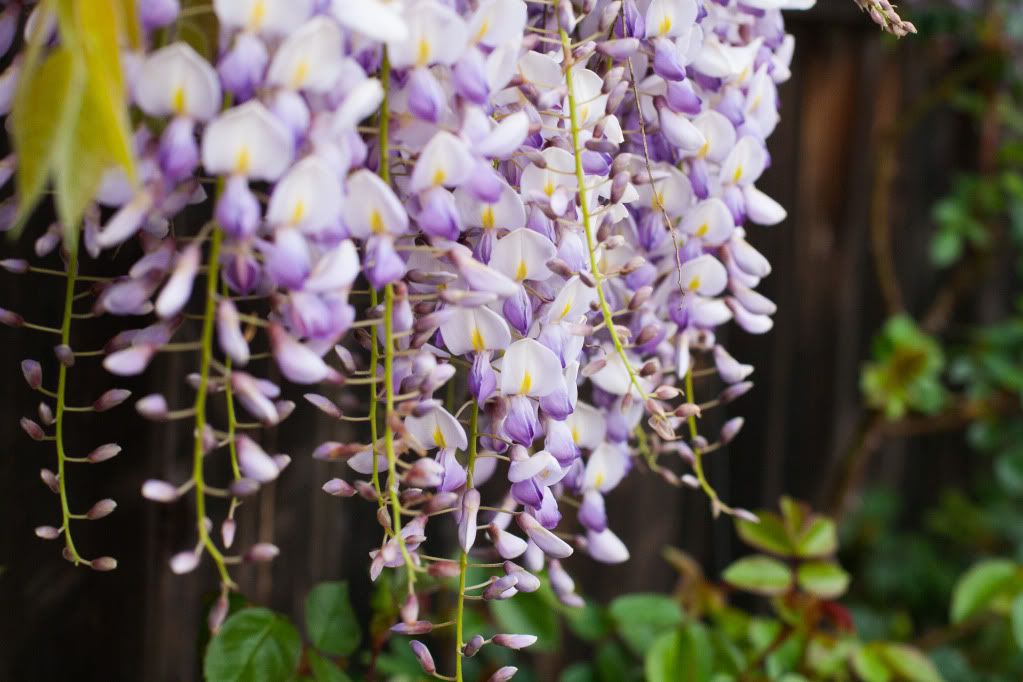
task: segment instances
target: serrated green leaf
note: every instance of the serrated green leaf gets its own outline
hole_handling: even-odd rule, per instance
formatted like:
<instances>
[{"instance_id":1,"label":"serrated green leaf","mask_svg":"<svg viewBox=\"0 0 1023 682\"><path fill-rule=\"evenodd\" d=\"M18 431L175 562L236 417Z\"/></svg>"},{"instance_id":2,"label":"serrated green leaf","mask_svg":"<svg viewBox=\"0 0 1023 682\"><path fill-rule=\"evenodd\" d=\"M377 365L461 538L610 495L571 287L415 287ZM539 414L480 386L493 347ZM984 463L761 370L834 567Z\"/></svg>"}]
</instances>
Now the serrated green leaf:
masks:
<instances>
[{"instance_id":1,"label":"serrated green leaf","mask_svg":"<svg viewBox=\"0 0 1023 682\"><path fill-rule=\"evenodd\" d=\"M333 662L323 657L315 651L309 650L307 653L307 661L311 670L313 682L350 682L350 677L339 667Z\"/></svg>"},{"instance_id":2,"label":"serrated green leaf","mask_svg":"<svg viewBox=\"0 0 1023 682\"><path fill-rule=\"evenodd\" d=\"M1019 574L1019 569L1014 562L1002 559L992 559L975 565L961 577L954 588L951 609L951 619L953 623L958 623L983 610L1008 587L1012 584Z\"/></svg>"},{"instance_id":3,"label":"serrated green leaf","mask_svg":"<svg viewBox=\"0 0 1023 682\"><path fill-rule=\"evenodd\" d=\"M18 198L18 209L15 221L17 231L34 209L42 195L59 145L69 145L70 133L80 111L86 79L85 68L67 48L58 48L51 53L34 69L24 69L20 78L11 117L14 148L18 156L16 179Z\"/></svg>"},{"instance_id":4,"label":"serrated green leaf","mask_svg":"<svg viewBox=\"0 0 1023 682\"><path fill-rule=\"evenodd\" d=\"M737 518L735 524L737 533L744 542L756 549L781 556L791 556L794 552L786 529L778 515L765 511L756 513L760 519L758 523Z\"/></svg>"},{"instance_id":5,"label":"serrated green leaf","mask_svg":"<svg viewBox=\"0 0 1023 682\"><path fill-rule=\"evenodd\" d=\"M613 621L616 632L635 654L643 656L656 637L665 631L673 629L683 621L683 613L681 607L676 601L664 595L650 594L632 594L616 598L608 607L608 611Z\"/></svg>"},{"instance_id":6,"label":"serrated green leaf","mask_svg":"<svg viewBox=\"0 0 1023 682\"><path fill-rule=\"evenodd\" d=\"M250 608L241 611L227 619L219 632L212 640L207 650L204 662L204 674L208 682L279 682L290 678L297 668L301 652L301 639L296 629L286 618L265 608Z\"/></svg>"},{"instance_id":7,"label":"serrated green leaf","mask_svg":"<svg viewBox=\"0 0 1023 682\"><path fill-rule=\"evenodd\" d=\"M800 565L797 570L797 583L802 590L823 599L834 599L844 594L848 587L851 578L837 563L827 562L808 562Z\"/></svg>"},{"instance_id":8,"label":"serrated green leaf","mask_svg":"<svg viewBox=\"0 0 1023 682\"><path fill-rule=\"evenodd\" d=\"M325 582L317 585L311 589L305 600L305 616L306 630L310 640L315 647L327 654L341 656L350 654L356 650L361 639L361 632L359 624L350 602L347 583L343 582Z\"/></svg>"},{"instance_id":9,"label":"serrated green leaf","mask_svg":"<svg viewBox=\"0 0 1023 682\"><path fill-rule=\"evenodd\" d=\"M867 645L859 647L853 654L851 660L853 669L858 677L865 682L889 682L892 678L892 672L876 647Z\"/></svg>"},{"instance_id":10,"label":"serrated green leaf","mask_svg":"<svg viewBox=\"0 0 1023 682\"><path fill-rule=\"evenodd\" d=\"M722 578L729 584L737 588L763 595L771 596L783 594L791 588L793 576L791 570L783 563L770 557L760 555L756 555L738 560L725 569Z\"/></svg>"},{"instance_id":11,"label":"serrated green leaf","mask_svg":"<svg viewBox=\"0 0 1023 682\"><path fill-rule=\"evenodd\" d=\"M828 556L834 554L838 548L837 532L834 521L825 517L814 517L809 523L806 529L802 531L796 542L798 556L805 558L815 558Z\"/></svg>"},{"instance_id":12,"label":"serrated green leaf","mask_svg":"<svg viewBox=\"0 0 1023 682\"><path fill-rule=\"evenodd\" d=\"M897 674L899 678L908 682L943 682L942 678L933 664L922 652L915 648L904 644L890 643L885 643L878 646L878 651L891 670Z\"/></svg>"}]
</instances>

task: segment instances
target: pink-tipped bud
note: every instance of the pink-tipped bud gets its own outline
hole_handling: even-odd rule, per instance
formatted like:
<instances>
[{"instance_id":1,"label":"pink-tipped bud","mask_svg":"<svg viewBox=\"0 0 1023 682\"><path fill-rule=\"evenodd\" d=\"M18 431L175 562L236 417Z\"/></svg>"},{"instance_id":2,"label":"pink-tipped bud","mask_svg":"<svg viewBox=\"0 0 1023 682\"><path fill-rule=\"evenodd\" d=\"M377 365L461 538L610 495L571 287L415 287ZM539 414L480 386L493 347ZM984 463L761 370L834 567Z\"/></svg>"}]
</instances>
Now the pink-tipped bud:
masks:
<instances>
[{"instance_id":1,"label":"pink-tipped bud","mask_svg":"<svg viewBox=\"0 0 1023 682\"><path fill-rule=\"evenodd\" d=\"M530 646L537 641L537 636L528 634L497 634L490 639L493 643L503 647L515 650L519 650Z\"/></svg>"},{"instance_id":2,"label":"pink-tipped bud","mask_svg":"<svg viewBox=\"0 0 1023 682\"><path fill-rule=\"evenodd\" d=\"M353 486L343 479L335 478L326 482L322 487L323 491L331 495L339 497L351 497L355 495L357 491Z\"/></svg>"},{"instance_id":3,"label":"pink-tipped bud","mask_svg":"<svg viewBox=\"0 0 1023 682\"><path fill-rule=\"evenodd\" d=\"M54 347L54 354L60 364L66 368L70 368L74 366L75 362L74 354L69 345L61 344Z\"/></svg>"},{"instance_id":4,"label":"pink-tipped bud","mask_svg":"<svg viewBox=\"0 0 1023 682\"><path fill-rule=\"evenodd\" d=\"M518 668L514 666L505 666L499 669L488 678L487 682L507 682L513 678L518 671Z\"/></svg>"},{"instance_id":5,"label":"pink-tipped bud","mask_svg":"<svg viewBox=\"0 0 1023 682\"><path fill-rule=\"evenodd\" d=\"M258 543L250 547L242 559L249 562L268 562L273 560L280 552L279 548L275 545L270 543Z\"/></svg>"},{"instance_id":6,"label":"pink-tipped bud","mask_svg":"<svg viewBox=\"0 0 1023 682\"><path fill-rule=\"evenodd\" d=\"M88 564L93 570L101 572L106 572L114 570L117 568L118 564L117 560L112 557L107 556L94 559Z\"/></svg>"},{"instance_id":7,"label":"pink-tipped bud","mask_svg":"<svg viewBox=\"0 0 1023 682\"><path fill-rule=\"evenodd\" d=\"M403 603L400 609L400 614L404 623L411 623L418 621L419 609L419 602L418 597L414 594L410 594Z\"/></svg>"},{"instance_id":8,"label":"pink-tipped bud","mask_svg":"<svg viewBox=\"0 0 1023 682\"><path fill-rule=\"evenodd\" d=\"M136 402L136 411L143 417L155 421L163 421L167 419L169 415L169 408L165 398L162 394L155 393L145 396Z\"/></svg>"},{"instance_id":9,"label":"pink-tipped bud","mask_svg":"<svg viewBox=\"0 0 1023 682\"><path fill-rule=\"evenodd\" d=\"M63 533L62 529L51 526L44 525L35 528L34 531L37 537L47 540L53 540L58 538Z\"/></svg>"},{"instance_id":10,"label":"pink-tipped bud","mask_svg":"<svg viewBox=\"0 0 1023 682\"><path fill-rule=\"evenodd\" d=\"M275 462L257 443L247 436L241 435L235 438L237 448L239 468L244 476L260 483L267 483L277 478L279 470Z\"/></svg>"},{"instance_id":11,"label":"pink-tipped bud","mask_svg":"<svg viewBox=\"0 0 1023 682\"><path fill-rule=\"evenodd\" d=\"M97 520L106 517L116 509L117 505L113 499L105 498L95 503L86 513L86 518L90 520Z\"/></svg>"},{"instance_id":12,"label":"pink-tipped bud","mask_svg":"<svg viewBox=\"0 0 1023 682\"><path fill-rule=\"evenodd\" d=\"M318 409L328 415L339 420L342 416L342 411L337 405L327 398L318 394L308 393L303 397Z\"/></svg>"},{"instance_id":13,"label":"pink-tipped bud","mask_svg":"<svg viewBox=\"0 0 1023 682\"><path fill-rule=\"evenodd\" d=\"M40 390L42 383L42 372L40 364L36 361L31 359L26 359L21 362L21 369L26 382L32 390Z\"/></svg>"},{"instance_id":14,"label":"pink-tipped bud","mask_svg":"<svg viewBox=\"0 0 1023 682\"><path fill-rule=\"evenodd\" d=\"M487 642L480 634L475 635L463 646L462 651L463 656L468 657L474 656L482 647Z\"/></svg>"},{"instance_id":15,"label":"pink-tipped bud","mask_svg":"<svg viewBox=\"0 0 1023 682\"><path fill-rule=\"evenodd\" d=\"M434 577L447 578L458 576L461 571L457 562L444 560L431 563L427 569L428 574Z\"/></svg>"},{"instance_id":16,"label":"pink-tipped bud","mask_svg":"<svg viewBox=\"0 0 1023 682\"><path fill-rule=\"evenodd\" d=\"M54 472L45 468L40 470L40 477L43 483L55 494L60 494L60 486L58 477Z\"/></svg>"},{"instance_id":17,"label":"pink-tipped bud","mask_svg":"<svg viewBox=\"0 0 1023 682\"><path fill-rule=\"evenodd\" d=\"M410 647L424 672L430 675L434 674L437 669L432 655L426 645L417 640L410 641Z\"/></svg>"},{"instance_id":18,"label":"pink-tipped bud","mask_svg":"<svg viewBox=\"0 0 1023 682\"><path fill-rule=\"evenodd\" d=\"M20 314L1 308L0 309L0 324L17 328L24 326L24 319Z\"/></svg>"},{"instance_id":19,"label":"pink-tipped bud","mask_svg":"<svg viewBox=\"0 0 1023 682\"><path fill-rule=\"evenodd\" d=\"M216 634L220 629L226 619L229 611L229 601L225 595L221 594L214 603L209 613L208 620L208 626L212 634Z\"/></svg>"},{"instance_id":20,"label":"pink-tipped bud","mask_svg":"<svg viewBox=\"0 0 1023 682\"><path fill-rule=\"evenodd\" d=\"M175 502L179 496L177 488L170 483L162 480L150 479L144 482L142 489L142 496L151 501L165 503Z\"/></svg>"},{"instance_id":21,"label":"pink-tipped bud","mask_svg":"<svg viewBox=\"0 0 1023 682\"><path fill-rule=\"evenodd\" d=\"M389 629L396 634L403 635L415 635L426 634L432 631L434 626L432 622L424 620L420 620L412 623L407 623L401 622L394 625Z\"/></svg>"},{"instance_id":22,"label":"pink-tipped bud","mask_svg":"<svg viewBox=\"0 0 1023 682\"><path fill-rule=\"evenodd\" d=\"M260 484L256 481L246 478L233 480L229 485L229 490L232 496L241 498L250 496L256 493L260 488Z\"/></svg>"},{"instance_id":23,"label":"pink-tipped bud","mask_svg":"<svg viewBox=\"0 0 1023 682\"><path fill-rule=\"evenodd\" d=\"M44 426L50 426L54 424L55 418L51 407L46 402L40 402L37 409L38 415L40 420Z\"/></svg>"},{"instance_id":24,"label":"pink-tipped bud","mask_svg":"<svg viewBox=\"0 0 1023 682\"><path fill-rule=\"evenodd\" d=\"M115 388L104 392L93 404L93 409L98 412L103 412L111 409L121 404L131 396L131 391L125 389Z\"/></svg>"},{"instance_id":25,"label":"pink-tipped bud","mask_svg":"<svg viewBox=\"0 0 1023 682\"><path fill-rule=\"evenodd\" d=\"M739 433L744 423L744 417L736 417L727 421L722 427L720 433L720 439L723 444L727 444L733 440Z\"/></svg>"},{"instance_id":26,"label":"pink-tipped bud","mask_svg":"<svg viewBox=\"0 0 1023 682\"><path fill-rule=\"evenodd\" d=\"M39 424L28 418L21 418L20 425L27 435L34 440L41 441L45 439L45 432Z\"/></svg>"},{"instance_id":27,"label":"pink-tipped bud","mask_svg":"<svg viewBox=\"0 0 1023 682\"><path fill-rule=\"evenodd\" d=\"M90 463L100 463L110 459L118 455L123 450L119 445L112 443L108 443L98 447L88 454L86 457Z\"/></svg>"},{"instance_id":28,"label":"pink-tipped bud","mask_svg":"<svg viewBox=\"0 0 1023 682\"><path fill-rule=\"evenodd\" d=\"M221 537L225 548L230 548L233 544L235 539L237 524L233 518L226 518L221 525Z\"/></svg>"},{"instance_id":29,"label":"pink-tipped bud","mask_svg":"<svg viewBox=\"0 0 1023 682\"><path fill-rule=\"evenodd\" d=\"M727 404L739 398L753 388L753 382L749 381L743 381L738 383L733 384L728 387L721 393L720 398L721 402Z\"/></svg>"},{"instance_id":30,"label":"pink-tipped bud","mask_svg":"<svg viewBox=\"0 0 1023 682\"><path fill-rule=\"evenodd\" d=\"M734 508L731 512L732 516L753 523L760 523L760 518L752 511L742 508Z\"/></svg>"},{"instance_id":31,"label":"pink-tipped bud","mask_svg":"<svg viewBox=\"0 0 1023 682\"><path fill-rule=\"evenodd\" d=\"M701 409L696 403L683 403L677 407L674 411L675 416L685 419L692 417L699 417L701 414Z\"/></svg>"},{"instance_id":32,"label":"pink-tipped bud","mask_svg":"<svg viewBox=\"0 0 1023 682\"><path fill-rule=\"evenodd\" d=\"M186 574L194 570L198 566L200 558L199 554L194 551L184 551L178 553L171 557L169 564L172 572L178 575Z\"/></svg>"},{"instance_id":33,"label":"pink-tipped bud","mask_svg":"<svg viewBox=\"0 0 1023 682\"><path fill-rule=\"evenodd\" d=\"M134 376L140 374L145 370L157 351L157 346L149 344L133 346L112 353L105 358L103 365L110 373L120 376Z\"/></svg>"},{"instance_id":34,"label":"pink-tipped bud","mask_svg":"<svg viewBox=\"0 0 1023 682\"><path fill-rule=\"evenodd\" d=\"M9 272L16 274L22 274L28 270L29 266L28 260L20 259L4 259L0 261L0 267Z\"/></svg>"}]
</instances>

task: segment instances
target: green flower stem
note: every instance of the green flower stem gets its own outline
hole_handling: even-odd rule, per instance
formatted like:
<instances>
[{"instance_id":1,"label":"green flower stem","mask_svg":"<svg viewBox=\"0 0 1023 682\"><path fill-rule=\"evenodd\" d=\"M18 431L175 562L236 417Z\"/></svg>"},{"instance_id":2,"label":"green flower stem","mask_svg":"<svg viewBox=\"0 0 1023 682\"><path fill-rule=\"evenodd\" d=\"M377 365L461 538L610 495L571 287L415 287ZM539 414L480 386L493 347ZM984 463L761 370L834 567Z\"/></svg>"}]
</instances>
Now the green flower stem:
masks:
<instances>
[{"instance_id":1,"label":"green flower stem","mask_svg":"<svg viewBox=\"0 0 1023 682\"><path fill-rule=\"evenodd\" d=\"M702 491L711 499L713 512L715 516L721 511L730 511L730 508L721 501L716 491L711 485L705 475L702 463L703 451L694 445L693 449L693 469ZM694 400L694 391L692 371L691 367L687 372L685 378L686 401L691 404ZM691 439L695 440L698 434L695 415L690 415L687 420Z\"/></svg>"},{"instance_id":2,"label":"green flower stem","mask_svg":"<svg viewBox=\"0 0 1023 682\"><path fill-rule=\"evenodd\" d=\"M456 633L455 642L456 648L455 655L456 677L457 682L462 682L463 677L462 668L462 659L464 607L468 561L468 553L463 550L459 558L459 584L455 623ZM471 406L468 438L469 448L468 453L466 490L473 488L473 470L477 458L478 422L479 407L477 401L473 399Z\"/></svg>"},{"instance_id":3,"label":"green flower stem","mask_svg":"<svg viewBox=\"0 0 1023 682\"><path fill-rule=\"evenodd\" d=\"M196 523L200 541L215 562L223 585L232 588L236 587L227 569L224 557L217 547L205 526L206 510L206 485L204 477L204 462L203 435L207 423L206 410L210 371L212 360L213 330L214 326L220 251L223 237L220 228L214 228L210 243L206 284L204 313L200 344L201 357L199 375L199 383L194 404L195 420L192 481L195 489L196 509Z\"/></svg>"},{"instance_id":4,"label":"green flower stem","mask_svg":"<svg viewBox=\"0 0 1023 682\"><path fill-rule=\"evenodd\" d=\"M55 419L55 440L58 468L57 473L65 544L70 560L76 565L89 562L81 557L77 550L72 537L70 523L73 516L70 511L65 478L67 457L64 447L63 433L67 379L67 368L63 363L59 363ZM78 261L78 250L71 248L67 265L64 307L60 332L62 344L68 346L70 342L70 334L72 319L72 306L77 275Z\"/></svg>"},{"instance_id":5,"label":"green flower stem","mask_svg":"<svg viewBox=\"0 0 1023 682\"><path fill-rule=\"evenodd\" d=\"M562 46L565 57L565 74L569 106L572 143L579 197L591 268L603 317L614 346L628 373L630 381L643 400L649 397L643 389L625 351L623 344L614 326L613 313L608 304L602 288L603 277L598 269L595 244L585 185L585 178L580 151L579 133L580 129L573 83L571 47L568 35L562 27L560 34Z\"/></svg>"},{"instance_id":6,"label":"green flower stem","mask_svg":"<svg viewBox=\"0 0 1023 682\"><path fill-rule=\"evenodd\" d=\"M388 471L388 494L391 506L392 532L398 542L406 567L409 594L413 594L416 577L416 567L407 548L401 532L401 507L398 495L397 458L395 453L394 436L391 426L391 418L394 412L393 368L394 352L393 321L394 289L392 284L387 284L385 288L384 319L384 364L385 402L384 434Z\"/></svg>"}]
</instances>

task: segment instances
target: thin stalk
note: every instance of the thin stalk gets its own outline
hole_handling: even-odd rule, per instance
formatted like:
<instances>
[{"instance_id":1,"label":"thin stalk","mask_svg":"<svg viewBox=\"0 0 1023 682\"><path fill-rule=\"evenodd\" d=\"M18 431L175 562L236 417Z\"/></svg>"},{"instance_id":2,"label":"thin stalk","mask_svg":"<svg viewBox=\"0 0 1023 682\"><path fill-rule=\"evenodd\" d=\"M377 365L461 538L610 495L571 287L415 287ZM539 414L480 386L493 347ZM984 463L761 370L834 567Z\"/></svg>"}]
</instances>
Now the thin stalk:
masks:
<instances>
[{"instance_id":1,"label":"thin stalk","mask_svg":"<svg viewBox=\"0 0 1023 682\"><path fill-rule=\"evenodd\" d=\"M235 587L227 568L223 555L217 547L204 524L206 517L206 486L203 467L204 463L203 436L207 422L206 415L206 404L212 358L213 332L217 294L217 287L219 260L222 241L222 231L215 227L211 238L208 262L203 323L200 344L201 357L199 375L199 379L194 406L195 420L192 481L195 488L197 527L200 541L215 562L223 584L231 588Z\"/></svg>"},{"instance_id":2,"label":"thin stalk","mask_svg":"<svg viewBox=\"0 0 1023 682\"><path fill-rule=\"evenodd\" d=\"M730 508L721 501L716 491L711 485L705 475L702 463L703 451L694 445L693 450L693 470L701 488L707 496L711 499L713 512L715 516L722 510L728 511ZM686 401L690 403L694 402L694 390L692 373L691 369L687 371L685 379ZM695 440L698 435L695 415L690 415L687 420L691 439Z\"/></svg>"},{"instance_id":3,"label":"thin stalk","mask_svg":"<svg viewBox=\"0 0 1023 682\"><path fill-rule=\"evenodd\" d=\"M392 284L387 284L385 288L384 329L384 376L386 403L384 423L384 434L388 471L388 493L392 510L392 533L398 542L406 567L409 594L413 593L416 576L416 568L401 533L401 507L398 495L397 457L395 452L394 439L390 418L394 411L393 367L394 354L393 315L394 292Z\"/></svg>"},{"instance_id":4,"label":"thin stalk","mask_svg":"<svg viewBox=\"0 0 1023 682\"><path fill-rule=\"evenodd\" d=\"M456 670L455 680L462 682L463 677L462 668L462 659L464 607L468 561L468 553L463 550L459 558L459 586L455 620L456 636L455 666ZM473 471L477 456L478 417L479 409L478 402L473 400L471 406L468 439L469 444L466 486L467 490L473 488Z\"/></svg>"},{"instance_id":5,"label":"thin stalk","mask_svg":"<svg viewBox=\"0 0 1023 682\"><path fill-rule=\"evenodd\" d=\"M66 482L66 470L65 465L68 460L64 447L63 433L67 379L67 368L63 363L59 363L55 419L55 440L58 463L57 473L65 543L70 560L76 565L88 562L81 557L76 548L72 537L70 523L72 516L69 507ZM77 249L71 248L67 268L64 307L60 332L62 344L69 345L72 319L72 305L77 274Z\"/></svg>"},{"instance_id":6,"label":"thin stalk","mask_svg":"<svg viewBox=\"0 0 1023 682\"><path fill-rule=\"evenodd\" d=\"M562 46L565 57L565 74L570 114L571 135L576 176L580 203L592 274L594 279L601 311L612 342L625 367L631 383L644 401L649 397L642 387L625 351L623 344L614 327L613 314L605 297L602 286L603 278L597 266L596 245L594 241L585 183L585 178L580 151L580 143L579 139L580 129L573 83L571 46L567 32L562 28L560 32Z\"/></svg>"}]
</instances>

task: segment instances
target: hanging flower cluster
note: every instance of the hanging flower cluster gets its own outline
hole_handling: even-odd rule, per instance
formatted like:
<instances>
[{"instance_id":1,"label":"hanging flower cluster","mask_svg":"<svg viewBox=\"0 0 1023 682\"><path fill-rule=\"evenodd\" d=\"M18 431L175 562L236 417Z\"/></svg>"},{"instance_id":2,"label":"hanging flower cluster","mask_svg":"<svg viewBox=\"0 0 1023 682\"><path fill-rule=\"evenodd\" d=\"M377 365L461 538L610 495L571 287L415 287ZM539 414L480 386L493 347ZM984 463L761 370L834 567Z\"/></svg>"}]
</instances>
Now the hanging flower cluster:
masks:
<instances>
[{"instance_id":1,"label":"hanging flower cluster","mask_svg":"<svg viewBox=\"0 0 1023 682\"><path fill-rule=\"evenodd\" d=\"M385 536L369 557L374 580L386 569L403 569L409 593L395 632L421 635L435 627L418 616L417 579L458 577L455 668L487 643L518 649L534 641L530 635L499 635L490 640L461 630L464 599L504 599L539 588L541 569L564 604L582 603L561 562L578 550L603 563L625 562L630 551L607 522L606 499L634 467L650 468L670 483L703 488L717 512L749 514L721 502L703 473L702 457L736 437L743 419L732 418L709 440L696 429L702 412L747 393L753 368L732 357L716 335L729 322L754 335L770 331L775 305L755 289L772 267L747 239L746 225L774 225L785 218L784 209L754 185L770 162L765 142L779 120L777 86L788 78L793 46L779 12L811 5L803 0L391 0L214 0L220 44L214 64L172 35L179 11L177 0L139 0L150 50L125 56L132 103L144 116L133 138L141 182L132 185L120 170L108 171L83 228L87 253L130 247L141 252L125 277L100 284L94 312L137 317L142 325L111 340L103 364L113 375L137 375L162 351L199 351L192 406L174 407L159 393L138 400L137 410L150 420L194 420L194 473L186 482L148 480L143 495L167 503L194 491L198 544L173 557L174 571L191 571L207 553L219 567L225 592L211 619L214 628L225 615L232 562L271 559L277 548L262 543L231 557L237 501L278 476L290 457L266 453L246 429L277 424L295 408L272 382L246 368L265 346L289 383L331 385L330 395L307 393L307 400L330 417L362 426L360 442L324 442L313 456L343 462L348 473L325 484L328 493L374 501ZM204 457L227 451L235 474L228 486L212 487L204 480ZM437 527L453 528L460 550L451 558L426 555L422 545ZM217 538L204 506L207 495L231 500ZM694 378L714 374L726 388L702 403L694 393ZM228 425L211 424L206 403L217 395L226 399ZM468 566L499 567L484 584L465 585ZM426 645L411 643L426 672L437 672ZM195 219L208 195L214 207L207 223ZM668 465L681 459L693 470L680 476ZM491 679L510 679L513 667Z\"/></svg>"}]
</instances>

